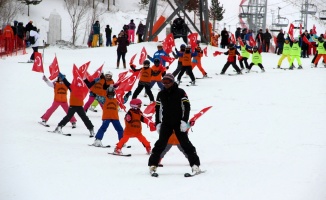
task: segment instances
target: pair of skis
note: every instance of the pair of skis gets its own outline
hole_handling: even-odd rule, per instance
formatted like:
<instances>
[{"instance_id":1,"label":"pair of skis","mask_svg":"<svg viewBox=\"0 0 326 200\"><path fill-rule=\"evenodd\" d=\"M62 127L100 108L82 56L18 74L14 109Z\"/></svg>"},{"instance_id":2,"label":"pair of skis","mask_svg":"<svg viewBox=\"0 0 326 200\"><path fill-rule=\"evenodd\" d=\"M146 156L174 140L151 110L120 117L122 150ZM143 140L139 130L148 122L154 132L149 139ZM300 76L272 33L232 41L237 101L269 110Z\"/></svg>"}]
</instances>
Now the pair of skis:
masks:
<instances>
[{"instance_id":1,"label":"pair of skis","mask_svg":"<svg viewBox=\"0 0 326 200\"><path fill-rule=\"evenodd\" d=\"M189 178L189 177L193 177L204 173L207 171L205 170L203 170L197 173L192 173L194 174L190 173L184 173L184 177ZM153 177L159 177L159 174L158 173L153 171L154 172L150 172L150 175Z\"/></svg>"}]
</instances>

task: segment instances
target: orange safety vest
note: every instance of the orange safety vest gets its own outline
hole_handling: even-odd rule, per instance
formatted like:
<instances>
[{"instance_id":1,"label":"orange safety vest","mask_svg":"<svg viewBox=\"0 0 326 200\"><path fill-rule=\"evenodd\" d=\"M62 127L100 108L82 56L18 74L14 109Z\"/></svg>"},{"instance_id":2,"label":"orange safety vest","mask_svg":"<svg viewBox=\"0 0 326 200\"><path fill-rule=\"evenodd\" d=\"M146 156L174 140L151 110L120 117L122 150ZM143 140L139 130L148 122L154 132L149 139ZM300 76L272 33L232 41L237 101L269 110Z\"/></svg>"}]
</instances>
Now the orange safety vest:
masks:
<instances>
[{"instance_id":1,"label":"orange safety vest","mask_svg":"<svg viewBox=\"0 0 326 200\"><path fill-rule=\"evenodd\" d=\"M70 106L83 106L84 105L84 101L75 97L71 92L70 94L70 98L69 102Z\"/></svg>"},{"instance_id":2,"label":"orange safety vest","mask_svg":"<svg viewBox=\"0 0 326 200\"><path fill-rule=\"evenodd\" d=\"M140 72L140 76L139 80L143 82L147 82L147 83L151 82L151 70L153 70L149 67L147 68L143 67Z\"/></svg>"},{"instance_id":3,"label":"orange safety vest","mask_svg":"<svg viewBox=\"0 0 326 200\"><path fill-rule=\"evenodd\" d=\"M192 58L191 53L183 53L183 57L182 66L191 66L191 56Z\"/></svg>"},{"instance_id":4,"label":"orange safety vest","mask_svg":"<svg viewBox=\"0 0 326 200\"><path fill-rule=\"evenodd\" d=\"M67 102L67 91L68 89L66 85L62 82L55 82L54 85L54 101L61 102L65 102L63 103Z\"/></svg>"},{"instance_id":5,"label":"orange safety vest","mask_svg":"<svg viewBox=\"0 0 326 200\"><path fill-rule=\"evenodd\" d=\"M151 81L161 81L162 79L162 73L167 70L166 69L166 68L161 65L157 67L157 66L154 65L151 67L152 71Z\"/></svg>"},{"instance_id":6,"label":"orange safety vest","mask_svg":"<svg viewBox=\"0 0 326 200\"><path fill-rule=\"evenodd\" d=\"M114 84L114 81L112 80L108 80L102 79L96 83L92 86L90 90L95 94L101 96L106 96L106 92L103 88L104 83L108 84L106 85Z\"/></svg>"},{"instance_id":7,"label":"orange safety vest","mask_svg":"<svg viewBox=\"0 0 326 200\"><path fill-rule=\"evenodd\" d=\"M106 97L105 104L104 102L103 109L102 120L110 119L115 120L119 120L119 114L118 116L119 107L118 102L116 98L110 98Z\"/></svg>"},{"instance_id":8,"label":"orange safety vest","mask_svg":"<svg viewBox=\"0 0 326 200\"><path fill-rule=\"evenodd\" d=\"M197 56L194 57L195 60L197 60L197 63L200 63L201 59L202 56L203 58L203 53L201 52L197 52Z\"/></svg>"},{"instance_id":9,"label":"orange safety vest","mask_svg":"<svg viewBox=\"0 0 326 200\"><path fill-rule=\"evenodd\" d=\"M125 124L124 135L128 135L129 137L136 136L142 133L141 116L141 111L138 112L140 113L133 111L135 110L131 109L126 113L131 115L131 121L129 122L128 123L125 119Z\"/></svg>"}]
</instances>

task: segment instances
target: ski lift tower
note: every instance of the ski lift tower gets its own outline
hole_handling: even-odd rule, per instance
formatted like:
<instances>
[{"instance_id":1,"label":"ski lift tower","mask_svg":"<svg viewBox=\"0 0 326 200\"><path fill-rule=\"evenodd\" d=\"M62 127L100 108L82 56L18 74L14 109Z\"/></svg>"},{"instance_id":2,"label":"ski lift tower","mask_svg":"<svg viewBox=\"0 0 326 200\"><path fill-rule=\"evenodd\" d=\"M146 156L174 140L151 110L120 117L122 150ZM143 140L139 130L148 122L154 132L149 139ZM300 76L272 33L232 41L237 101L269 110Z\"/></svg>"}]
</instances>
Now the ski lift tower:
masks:
<instances>
[{"instance_id":1,"label":"ski lift tower","mask_svg":"<svg viewBox=\"0 0 326 200\"><path fill-rule=\"evenodd\" d=\"M255 32L257 32L257 30L261 28L264 29L266 28L266 24L267 6L267 0L249 0L248 5L240 5L240 9L241 13L239 14L239 18L241 19L245 18L247 21L248 26L249 24L249 29L251 29Z\"/></svg>"},{"instance_id":2,"label":"ski lift tower","mask_svg":"<svg viewBox=\"0 0 326 200\"><path fill-rule=\"evenodd\" d=\"M304 20L304 26L305 28L309 27L307 26L308 20L308 14L315 15L317 12L317 6L313 4L309 4L308 1L309 0L305 0L305 1L302 5L301 12L303 16Z\"/></svg>"},{"instance_id":3,"label":"ski lift tower","mask_svg":"<svg viewBox=\"0 0 326 200\"><path fill-rule=\"evenodd\" d=\"M201 21L199 29L193 21L185 11L184 6L191 0L165 0L169 4L173 11L166 19L162 24L160 24L154 28L156 20L157 2L159 0L151 0L149 6L144 37L144 41L153 41L156 36L164 29L166 25L170 23L176 15L181 18L180 12L182 12L184 16L187 20L193 27L201 38L201 42L208 43L210 40L210 36L208 24L209 24L209 20L208 11L209 13L208 4L208 0L199 0L199 11L200 23Z\"/></svg>"}]
</instances>

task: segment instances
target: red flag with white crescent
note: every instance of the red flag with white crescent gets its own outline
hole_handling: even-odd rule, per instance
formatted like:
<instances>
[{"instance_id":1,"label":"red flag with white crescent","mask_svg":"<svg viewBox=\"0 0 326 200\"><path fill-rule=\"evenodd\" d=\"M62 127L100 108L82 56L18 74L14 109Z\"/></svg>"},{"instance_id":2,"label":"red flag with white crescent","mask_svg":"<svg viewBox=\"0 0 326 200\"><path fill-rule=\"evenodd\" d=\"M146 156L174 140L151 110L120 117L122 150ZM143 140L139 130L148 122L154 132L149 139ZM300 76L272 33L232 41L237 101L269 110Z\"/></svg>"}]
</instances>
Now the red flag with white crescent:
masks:
<instances>
[{"instance_id":1,"label":"red flag with white crescent","mask_svg":"<svg viewBox=\"0 0 326 200\"><path fill-rule=\"evenodd\" d=\"M81 77L82 78L86 77L85 76L90 63L90 61L86 63L85 63L81 66L78 68L78 71Z\"/></svg>"},{"instance_id":2,"label":"red flag with white crescent","mask_svg":"<svg viewBox=\"0 0 326 200\"><path fill-rule=\"evenodd\" d=\"M101 64L103 65L99 67L93 74L94 75L88 76L87 77L88 81L92 82L93 80L99 77L101 76L99 75L101 75L104 64ZM88 74L87 70L86 73L87 74Z\"/></svg>"},{"instance_id":3,"label":"red flag with white crescent","mask_svg":"<svg viewBox=\"0 0 326 200\"><path fill-rule=\"evenodd\" d=\"M239 36L238 38L239 44L242 46L244 46L244 44L241 38ZM259 36L260 36L260 35L259 34Z\"/></svg>"},{"instance_id":4,"label":"red flag with white crescent","mask_svg":"<svg viewBox=\"0 0 326 200\"><path fill-rule=\"evenodd\" d=\"M84 82L78 71L77 67L74 64L73 69L73 80L70 86L72 95L77 98L81 100L85 100L84 99L87 95L89 90L88 89L88 88Z\"/></svg>"},{"instance_id":5,"label":"red flag with white crescent","mask_svg":"<svg viewBox=\"0 0 326 200\"><path fill-rule=\"evenodd\" d=\"M115 90L116 98L118 102L120 108L124 110L126 113L126 108L123 103L124 101L123 99L125 92L123 89L124 88L117 88L119 89Z\"/></svg>"},{"instance_id":6,"label":"red flag with white crescent","mask_svg":"<svg viewBox=\"0 0 326 200\"><path fill-rule=\"evenodd\" d=\"M317 34L316 27L317 26L313 25L312 32L312 34Z\"/></svg>"},{"instance_id":7,"label":"red flag with white crescent","mask_svg":"<svg viewBox=\"0 0 326 200\"><path fill-rule=\"evenodd\" d=\"M218 56L216 55L221 55L222 53L223 52L215 51L213 54L214 57Z\"/></svg>"},{"instance_id":8,"label":"red flag with white crescent","mask_svg":"<svg viewBox=\"0 0 326 200\"><path fill-rule=\"evenodd\" d=\"M237 43L236 42L235 37L233 33L231 33L231 38L230 39L233 44Z\"/></svg>"},{"instance_id":9,"label":"red flag with white crescent","mask_svg":"<svg viewBox=\"0 0 326 200\"><path fill-rule=\"evenodd\" d=\"M42 60L42 54L38 52L34 52L34 61L32 71L44 73L43 65Z\"/></svg>"},{"instance_id":10,"label":"red flag with white crescent","mask_svg":"<svg viewBox=\"0 0 326 200\"><path fill-rule=\"evenodd\" d=\"M194 51L195 47L196 49L197 43L197 39L198 33L192 33L188 35L189 43L191 47L192 51Z\"/></svg>"},{"instance_id":11,"label":"red flag with white crescent","mask_svg":"<svg viewBox=\"0 0 326 200\"><path fill-rule=\"evenodd\" d=\"M143 63L145 60L147 56L147 53L145 47L143 47L141 51L141 54L139 60L139 65L143 65Z\"/></svg>"},{"instance_id":12,"label":"red flag with white crescent","mask_svg":"<svg viewBox=\"0 0 326 200\"><path fill-rule=\"evenodd\" d=\"M174 38L172 33L171 33L169 34L168 34L162 43L163 45L163 50L168 54L172 52L172 47L175 46Z\"/></svg>"},{"instance_id":13,"label":"red flag with white crescent","mask_svg":"<svg viewBox=\"0 0 326 200\"><path fill-rule=\"evenodd\" d=\"M302 37L303 42L309 45L311 45L311 44L305 35Z\"/></svg>"},{"instance_id":14,"label":"red flag with white crescent","mask_svg":"<svg viewBox=\"0 0 326 200\"><path fill-rule=\"evenodd\" d=\"M121 89L123 89L123 91L131 91L137 79L140 72L141 71L136 71L134 72L128 77L120 81L118 88Z\"/></svg>"},{"instance_id":15,"label":"red flag with white crescent","mask_svg":"<svg viewBox=\"0 0 326 200\"><path fill-rule=\"evenodd\" d=\"M256 43L252 36L250 36L249 39L249 45L253 47L254 46L256 46Z\"/></svg>"},{"instance_id":16,"label":"red flag with white crescent","mask_svg":"<svg viewBox=\"0 0 326 200\"><path fill-rule=\"evenodd\" d=\"M56 55L53 61L49 67L50 76L49 79L51 80L55 79L58 75L60 70L59 69L57 58Z\"/></svg>"},{"instance_id":17,"label":"red flag with white crescent","mask_svg":"<svg viewBox=\"0 0 326 200\"><path fill-rule=\"evenodd\" d=\"M150 104L145 108L146 109L142 112L145 114L148 115L153 115L155 112L155 107L156 103L154 102Z\"/></svg>"},{"instance_id":18,"label":"red flag with white crescent","mask_svg":"<svg viewBox=\"0 0 326 200\"><path fill-rule=\"evenodd\" d=\"M138 53L134 54L130 60L129 64L131 64L129 65L133 64L135 58L137 54Z\"/></svg>"},{"instance_id":19,"label":"red flag with white crescent","mask_svg":"<svg viewBox=\"0 0 326 200\"><path fill-rule=\"evenodd\" d=\"M194 122L205 113L211 108L213 107L211 106L209 106L203 109L192 117L189 121L190 122Z\"/></svg>"},{"instance_id":20,"label":"red flag with white crescent","mask_svg":"<svg viewBox=\"0 0 326 200\"><path fill-rule=\"evenodd\" d=\"M171 65L175 59L176 58L165 56L160 56L163 60L169 63L169 65Z\"/></svg>"},{"instance_id":21,"label":"red flag with white crescent","mask_svg":"<svg viewBox=\"0 0 326 200\"><path fill-rule=\"evenodd\" d=\"M294 27L295 26L291 23L289 27L288 33L292 41L293 37L294 32L293 34Z\"/></svg>"}]
</instances>

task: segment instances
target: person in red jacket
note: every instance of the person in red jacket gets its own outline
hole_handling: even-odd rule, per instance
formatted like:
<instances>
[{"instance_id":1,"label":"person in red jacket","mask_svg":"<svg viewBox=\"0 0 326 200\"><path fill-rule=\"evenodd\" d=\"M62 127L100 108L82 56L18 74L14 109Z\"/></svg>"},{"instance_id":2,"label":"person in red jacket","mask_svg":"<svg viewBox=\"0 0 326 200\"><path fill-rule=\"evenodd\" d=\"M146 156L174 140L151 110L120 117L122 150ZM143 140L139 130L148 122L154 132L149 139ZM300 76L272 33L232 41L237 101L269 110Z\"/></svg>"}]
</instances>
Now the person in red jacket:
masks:
<instances>
[{"instance_id":1,"label":"person in red jacket","mask_svg":"<svg viewBox=\"0 0 326 200\"><path fill-rule=\"evenodd\" d=\"M119 110L119 105L117 100L115 97L115 89L113 85L112 84L107 88L106 93L106 97L105 102L103 106L102 123L101 127L99 129L96 134L94 143L92 145L97 147L101 147L103 146L101 142L103 138L104 134L109 126L110 123L112 123L114 127L118 134L118 139L120 140L123 136L123 129L120 123L119 118L118 112Z\"/></svg>"},{"instance_id":2,"label":"person in red jacket","mask_svg":"<svg viewBox=\"0 0 326 200\"><path fill-rule=\"evenodd\" d=\"M113 154L116 154L121 155L122 153L121 149L126 142L131 138L137 138L143 145L146 149L147 154L151 154L151 148L150 144L147 139L143 136L142 131L142 127L141 122L145 123L145 118L144 118L141 110L140 110L142 103L143 102L139 99L134 99L130 101L130 108L125 116L124 121L125 119L125 127L124 131L123 136L117 144Z\"/></svg>"},{"instance_id":3,"label":"person in red jacket","mask_svg":"<svg viewBox=\"0 0 326 200\"><path fill-rule=\"evenodd\" d=\"M237 66L236 61L236 56L240 54L235 47L234 44L229 44L228 48L230 49L228 51L223 54L228 55L226 64L224 66L220 74L222 75L225 74L226 71L230 65L232 65L234 69L235 69L238 74L242 74L240 68Z\"/></svg>"},{"instance_id":4,"label":"person in red jacket","mask_svg":"<svg viewBox=\"0 0 326 200\"><path fill-rule=\"evenodd\" d=\"M54 99L52 104L50 108L43 114L41 118L42 120L41 124L45 126L49 126L46 123L49 119L55 110L60 106L61 106L66 113L68 113L68 109L67 96L68 87L63 83L62 79L58 77L56 82L51 82L44 76L43 75L43 79L47 84L48 86L54 88ZM76 119L73 115L70 121L72 125L72 128L76 128Z\"/></svg>"}]
</instances>

